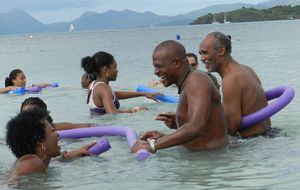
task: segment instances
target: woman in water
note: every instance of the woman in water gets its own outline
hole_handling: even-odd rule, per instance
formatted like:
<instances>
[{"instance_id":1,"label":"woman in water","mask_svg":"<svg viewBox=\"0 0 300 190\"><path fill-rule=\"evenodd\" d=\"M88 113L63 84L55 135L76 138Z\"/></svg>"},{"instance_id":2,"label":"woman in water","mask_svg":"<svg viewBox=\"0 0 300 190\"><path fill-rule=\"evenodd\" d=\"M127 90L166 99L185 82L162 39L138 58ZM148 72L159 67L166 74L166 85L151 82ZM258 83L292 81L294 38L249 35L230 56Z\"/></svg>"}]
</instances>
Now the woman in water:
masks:
<instances>
[{"instance_id":1,"label":"woman in water","mask_svg":"<svg viewBox=\"0 0 300 190\"><path fill-rule=\"evenodd\" d=\"M22 88L26 87L26 77L22 70L18 69L14 69L14 70L10 72L9 77L8 76L5 80L5 88L0 88L0 93L6 93L17 88L24 87ZM46 87L51 85L52 84L45 83L41 83L39 84L34 84L31 86L38 86L42 88Z\"/></svg>"},{"instance_id":2,"label":"woman in water","mask_svg":"<svg viewBox=\"0 0 300 190\"><path fill-rule=\"evenodd\" d=\"M117 63L113 56L109 53L100 51L96 53L91 57L89 56L82 58L81 63L82 68L89 74L97 73L97 79L90 84L87 102L89 104L91 113L95 113L102 114L109 113L113 114L118 113L131 113L136 112L147 108L143 107L136 107L126 110L120 110L119 108L120 106L119 99L125 99L143 96L150 99L156 100L154 96L161 95L160 93L131 92L113 91L109 85L109 81L116 81L118 72L117 67Z\"/></svg>"},{"instance_id":3,"label":"woman in water","mask_svg":"<svg viewBox=\"0 0 300 190\"><path fill-rule=\"evenodd\" d=\"M51 159L52 158L60 156L60 159L72 159L77 158L83 156L89 156L93 155L87 150L92 146L96 143L95 142L85 145L76 150L60 152L60 147L58 144L58 136L53 127L47 120L48 112L42 109L34 109L22 112L8 122L6 128L6 140L7 144L17 159L9 173L9 178L14 179L22 175L26 175L34 173L42 173L46 172Z\"/></svg>"},{"instance_id":4,"label":"woman in water","mask_svg":"<svg viewBox=\"0 0 300 190\"><path fill-rule=\"evenodd\" d=\"M85 72L82 76L81 83L82 88L83 88L87 89L92 81L96 80L97 79L97 75L95 73L91 74L89 74Z\"/></svg>"}]
</instances>

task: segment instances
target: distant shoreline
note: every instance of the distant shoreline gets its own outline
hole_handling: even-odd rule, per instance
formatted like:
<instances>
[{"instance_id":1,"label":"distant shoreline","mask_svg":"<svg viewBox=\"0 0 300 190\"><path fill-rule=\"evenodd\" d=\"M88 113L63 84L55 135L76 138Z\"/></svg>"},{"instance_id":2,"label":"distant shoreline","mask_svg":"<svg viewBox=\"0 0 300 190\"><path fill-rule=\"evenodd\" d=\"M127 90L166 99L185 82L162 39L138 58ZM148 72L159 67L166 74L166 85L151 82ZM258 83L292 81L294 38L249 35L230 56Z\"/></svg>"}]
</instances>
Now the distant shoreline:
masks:
<instances>
[{"instance_id":1,"label":"distant shoreline","mask_svg":"<svg viewBox=\"0 0 300 190\"><path fill-rule=\"evenodd\" d=\"M210 13L204 16L198 18L191 23L192 25L199 24L225 23L249 22L264 21L285 20L289 20L300 19L300 5L298 5L293 7L291 6L277 6L267 9L260 10L253 8L246 8L244 7L240 9L232 11L227 12L223 12L212 14Z\"/></svg>"}]
</instances>

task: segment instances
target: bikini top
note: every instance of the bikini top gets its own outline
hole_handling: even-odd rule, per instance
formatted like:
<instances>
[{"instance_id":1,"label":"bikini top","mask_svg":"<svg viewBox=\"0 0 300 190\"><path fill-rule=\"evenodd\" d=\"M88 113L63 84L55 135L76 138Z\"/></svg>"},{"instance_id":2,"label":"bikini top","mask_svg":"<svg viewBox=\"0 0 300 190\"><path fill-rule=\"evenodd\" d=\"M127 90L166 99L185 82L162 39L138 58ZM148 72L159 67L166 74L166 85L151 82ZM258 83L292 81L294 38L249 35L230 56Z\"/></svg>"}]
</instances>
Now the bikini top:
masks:
<instances>
[{"instance_id":1,"label":"bikini top","mask_svg":"<svg viewBox=\"0 0 300 190\"><path fill-rule=\"evenodd\" d=\"M94 102L93 99L93 95L92 97L94 89L97 85L102 83L105 84L105 83L100 81L100 82L95 83L95 81L93 81L90 87L90 89L88 93L87 102L87 103L90 107L90 111L93 113L103 114L107 113L104 107L97 107ZM113 100L112 100L116 108L119 109L120 105L119 101L114 92L113 90L112 92L113 96Z\"/></svg>"}]
</instances>

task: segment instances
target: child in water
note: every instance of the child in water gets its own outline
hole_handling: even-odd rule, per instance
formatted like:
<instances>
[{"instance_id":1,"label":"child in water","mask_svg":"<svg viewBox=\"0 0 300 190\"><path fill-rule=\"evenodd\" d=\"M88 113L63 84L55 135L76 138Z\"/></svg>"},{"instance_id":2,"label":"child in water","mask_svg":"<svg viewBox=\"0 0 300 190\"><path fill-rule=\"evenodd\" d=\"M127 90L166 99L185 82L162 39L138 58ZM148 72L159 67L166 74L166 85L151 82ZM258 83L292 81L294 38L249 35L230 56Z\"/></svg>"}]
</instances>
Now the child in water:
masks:
<instances>
[{"instance_id":1,"label":"child in water","mask_svg":"<svg viewBox=\"0 0 300 190\"><path fill-rule=\"evenodd\" d=\"M8 76L5 80L5 88L0 88L0 93L6 93L17 88L24 87L22 88L26 87L26 77L23 71L19 69L14 69L14 70L10 72L9 77ZM34 84L31 86L38 86L42 88L44 88L51 85L52 84L44 83L40 83L38 84Z\"/></svg>"}]
</instances>

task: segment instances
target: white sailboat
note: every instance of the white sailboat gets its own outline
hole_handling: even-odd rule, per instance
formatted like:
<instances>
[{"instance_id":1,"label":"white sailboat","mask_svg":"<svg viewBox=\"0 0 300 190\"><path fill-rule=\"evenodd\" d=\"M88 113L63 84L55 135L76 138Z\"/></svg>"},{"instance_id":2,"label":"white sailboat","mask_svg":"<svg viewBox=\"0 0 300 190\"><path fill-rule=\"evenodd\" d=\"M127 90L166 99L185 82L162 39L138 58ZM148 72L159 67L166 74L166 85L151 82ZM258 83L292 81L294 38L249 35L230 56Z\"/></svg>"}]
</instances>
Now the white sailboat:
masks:
<instances>
[{"instance_id":1,"label":"white sailboat","mask_svg":"<svg viewBox=\"0 0 300 190\"><path fill-rule=\"evenodd\" d=\"M226 14L225 12L224 19L224 24L229 24L230 22L226 20Z\"/></svg>"},{"instance_id":2,"label":"white sailboat","mask_svg":"<svg viewBox=\"0 0 300 190\"><path fill-rule=\"evenodd\" d=\"M74 27L72 23L70 25L69 32L73 32L74 31Z\"/></svg>"},{"instance_id":3,"label":"white sailboat","mask_svg":"<svg viewBox=\"0 0 300 190\"><path fill-rule=\"evenodd\" d=\"M215 20L215 13L213 16L213 20L212 24L221 24Z\"/></svg>"}]
</instances>

